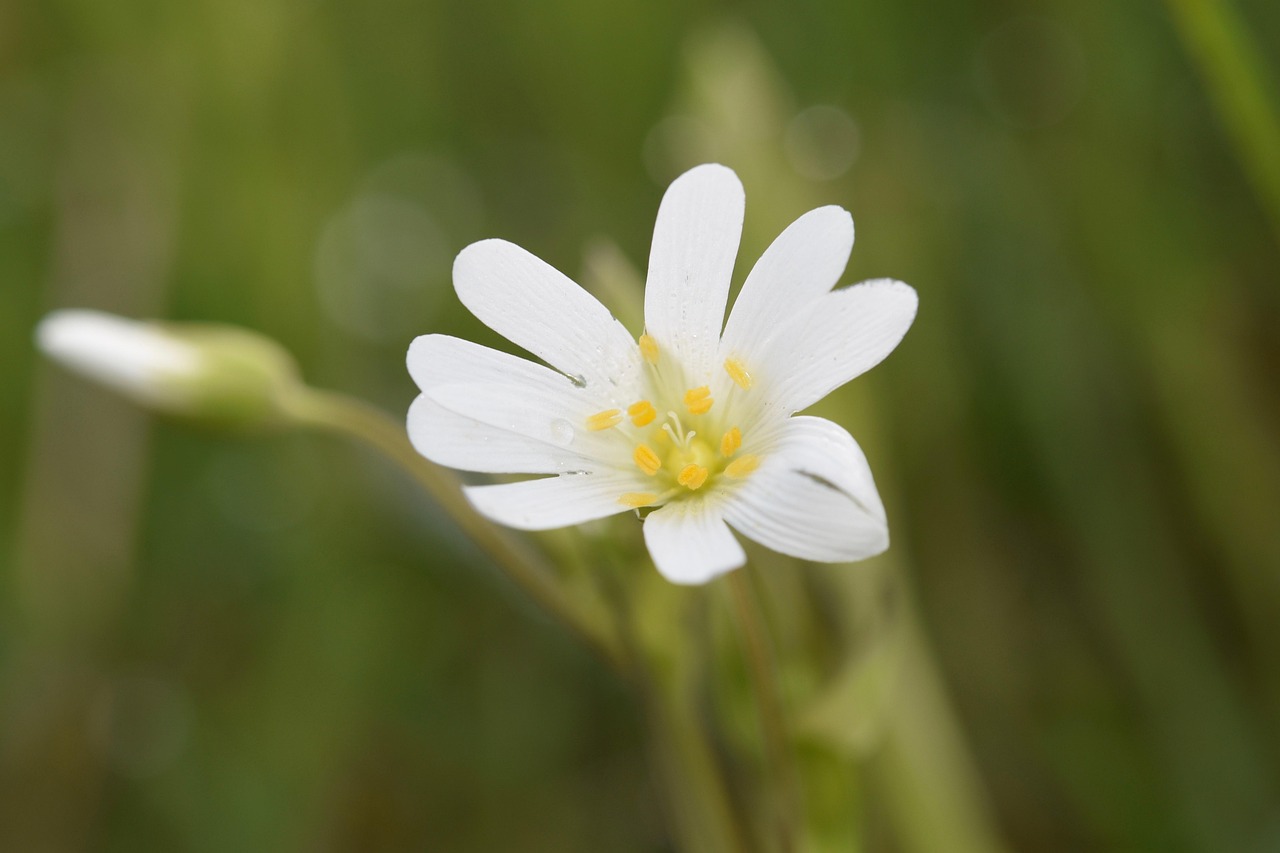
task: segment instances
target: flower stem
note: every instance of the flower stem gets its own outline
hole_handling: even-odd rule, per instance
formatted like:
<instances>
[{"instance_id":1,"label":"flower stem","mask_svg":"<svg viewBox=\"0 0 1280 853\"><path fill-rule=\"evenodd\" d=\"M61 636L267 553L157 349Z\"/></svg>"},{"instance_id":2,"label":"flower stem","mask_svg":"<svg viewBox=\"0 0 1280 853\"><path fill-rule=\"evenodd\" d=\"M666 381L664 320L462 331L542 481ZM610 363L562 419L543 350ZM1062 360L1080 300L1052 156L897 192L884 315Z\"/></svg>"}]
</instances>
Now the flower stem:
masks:
<instances>
[{"instance_id":1,"label":"flower stem","mask_svg":"<svg viewBox=\"0 0 1280 853\"><path fill-rule=\"evenodd\" d=\"M774 805L781 852L790 853L795 847L799 794L796 772L789 747L777 673L767 635L746 568L728 574L728 581L736 615L744 638L745 652L756 696L762 734L769 766L777 795Z\"/></svg>"},{"instance_id":2,"label":"flower stem","mask_svg":"<svg viewBox=\"0 0 1280 853\"><path fill-rule=\"evenodd\" d=\"M1197 65L1244 168L1268 215L1279 239L1280 232L1280 122L1265 83L1262 54L1228 0L1166 0L1187 50Z\"/></svg>"},{"instance_id":3,"label":"flower stem","mask_svg":"<svg viewBox=\"0 0 1280 853\"><path fill-rule=\"evenodd\" d=\"M633 556L620 551L616 539L608 539L595 554L603 599L609 603L618 629L619 645L627 656L629 684L642 701L649 739L649 760L661 797L660 803L674 849L691 853L746 853L750 848L733 802L729 784L703 704L707 682L707 647L693 642L688 633L690 626L706 624L688 609L698 603L682 588L672 587L645 566L644 573L633 572Z\"/></svg>"},{"instance_id":4,"label":"flower stem","mask_svg":"<svg viewBox=\"0 0 1280 853\"><path fill-rule=\"evenodd\" d=\"M403 426L380 410L359 400L333 392L301 386L280 401L282 412L298 424L332 431L358 439L380 452L407 472L454 521L465 534L493 559L500 570L549 614L572 630L606 663L615 669L622 669L622 662L615 638L612 633L565 594L548 565L534 552L478 513L465 498L456 479L443 469L418 454L409 441Z\"/></svg>"},{"instance_id":5,"label":"flower stem","mask_svg":"<svg viewBox=\"0 0 1280 853\"><path fill-rule=\"evenodd\" d=\"M983 783L947 694L940 671L917 618L915 607L909 604L902 630L900 658L893 707L886 717L884 740L870 768L879 778L885 793L885 810L895 827L895 836L901 850L911 853L932 853L941 849L951 853L1006 853L1007 849L987 803Z\"/></svg>"}]
</instances>

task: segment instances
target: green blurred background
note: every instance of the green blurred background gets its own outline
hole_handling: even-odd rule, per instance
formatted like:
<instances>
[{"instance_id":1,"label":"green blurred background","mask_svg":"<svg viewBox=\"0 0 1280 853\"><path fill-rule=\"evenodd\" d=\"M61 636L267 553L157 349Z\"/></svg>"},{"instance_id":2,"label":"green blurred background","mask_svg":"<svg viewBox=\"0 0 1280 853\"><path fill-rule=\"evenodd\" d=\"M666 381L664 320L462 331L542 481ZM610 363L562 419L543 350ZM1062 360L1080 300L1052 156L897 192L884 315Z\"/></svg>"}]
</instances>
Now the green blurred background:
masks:
<instances>
[{"instance_id":1,"label":"green blurred background","mask_svg":"<svg viewBox=\"0 0 1280 853\"><path fill-rule=\"evenodd\" d=\"M1280 838L1280 148L1270 149L1280 62L1280 8L1270 0L1236 0L1234 26L1218 2L753 2L323 2L319 0L10 0L0 5L0 849L18 851L669 850L635 701L615 679L513 591L398 470L338 439L290 434L243 440L160 422L41 362L30 343L34 323L53 307L87 305L133 316L234 322L276 337L297 355L308 379L403 413L415 393L402 362L412 336L436 330L496 343L455 301L448 278L453 253L477 238L505 236L588 282L644 257L662 187L685 166L715 158L740 171L749 203L739 278L773 235L807 208L834 202L852 210L859 234L846 281L893 275L918 288L922 312L901 349L823 411L848 423L867 451L891 514L894 565L911 586L999 827L1012 850L1278 851ZM897 850L873 788L865 800L871 850Z\"/></svg>"}]
</instances>

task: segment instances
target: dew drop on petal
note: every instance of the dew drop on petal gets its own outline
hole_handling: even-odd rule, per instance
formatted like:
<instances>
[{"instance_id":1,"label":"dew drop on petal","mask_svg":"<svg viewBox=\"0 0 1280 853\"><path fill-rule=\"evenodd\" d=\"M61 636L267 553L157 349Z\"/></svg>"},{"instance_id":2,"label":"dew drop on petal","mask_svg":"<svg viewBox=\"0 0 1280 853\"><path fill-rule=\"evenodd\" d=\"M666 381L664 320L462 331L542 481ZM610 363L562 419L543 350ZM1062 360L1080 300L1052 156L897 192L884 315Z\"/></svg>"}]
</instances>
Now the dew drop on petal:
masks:
<instances>
[{"instance_id":1,"label":"dew drop on petal","mask_svg":"<svg viewBox=\"0 0 1280 853\"><path fill-rule=\"evenodd\" d=\"M559 418L551 420L550 427L550 433L553 441L562 446L567 446L571 444L575 436L575 432L574 428L569 421Z\"/></svg>"}]
</instances>

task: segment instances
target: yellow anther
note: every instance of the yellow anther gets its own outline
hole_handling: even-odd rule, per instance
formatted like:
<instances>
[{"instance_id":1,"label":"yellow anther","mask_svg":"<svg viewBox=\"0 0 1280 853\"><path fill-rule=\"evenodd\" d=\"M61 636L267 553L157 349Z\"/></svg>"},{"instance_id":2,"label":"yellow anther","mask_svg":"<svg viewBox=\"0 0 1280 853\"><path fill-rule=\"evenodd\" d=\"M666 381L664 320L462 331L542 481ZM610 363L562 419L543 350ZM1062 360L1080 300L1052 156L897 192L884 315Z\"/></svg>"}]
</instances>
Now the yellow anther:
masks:
<instances>
[{"instance_id":1,"label":"yellow anther","mask_svg":"<svg viewBox=\"0 0 1280 853\"><path fill-rule=\"evenodd\" d=\"M646 475L653 476L658 471L661 466L661 460L654 450L645 444L641 443L636 448L633 455L635 463Z\"/></svg>"},{"instance_id":2,"label":"yellow anther","mask_svg":"<svg viewBox=\"0 0 1280 853\"><path fill-rule=\"evenodd\" d=\"M616 408L599 412L589 416L586 420L586 425L589 430L594 431L599 431L612 428L622 421L622 412Z\"/></svg>"},{"instance_id":3,"label":"yellow anther","mask_svg":"<svg viewBox=\"0 0 1280 853\"><path fill-rule=\"evenodd\" d=\"M633 508L638 508L650 505L657 501L659 496L654 493L649 493L624 493L618 498L618 502L626 506Z\"/></svg>"},{"instance_id":4,"label":"yellow anther","mask_svg":"<svg viewBox=\"0 0 1280 853\"><path fill-rule=\"evenodd\" d=\"M742 436L739 428L733 427L724 434L720 446L721 454L726 457L730 457L740 448L742 441Z\"/></svg>"},{"instance_id":5,"label":"yellow anther","mask_svg":"<svg viewBox=\"0 0 1280 853\"><path fill-rule=\"evenodd\" d=\"M731 457L741 447L742 441L742 435L739 427L732 427L723 435L720 447L722 456Z\"/></svg>"},{"instance_id":6,"label":"yellow anther","mask_svg":"<svg viewBox=\"0 0 1280 853\"><path fill-rule=\"evenodd\" d=\"M627 413L630 417L633 424L638 427L648 426L656 417L657 411L651 402L647 400L641 400L628 407Z\"/></svg>"},{"instance_id":7,"label":"yellow anther","mask_svg":"<svg viewBox=\"0 0 1280 853\"><path fill-rule=\"evenodd\" d=\"M698 415L703 414L711 409L714 401L711 395L709 387L704 385L684 392L684 404L691 414Z\"/></svg>"},{"instance_id":8,"label":"yellow anther","mask_svg":"<svg viewBox=\"0 0 1280 853\"><path fill-rule=\"evenodd\" d=\"M682 485L691 490L696 490L704 484L709 474L708 469L702 466L695 464L689 464L682 469L677 478L677 482Z\"/></svg>"},{"instance_id":9,"label":"yellow anther","mask_svg":"<svg viewBox=\"0 0 1280 853\"><path fill-rule=\"evenodd\" d=\"M744 390L749 390L753 384L753 380L750 374L745 368L742 362L734 358L727 358L724 363L724 369L735 383Z\"/></svg>"},{"instance_id":10,"label":"yellow anther","mask_svg":"<svg viewBox=\"0 0 1280 853\"><path fill-rule=\"evenodd\" d=\"M753 454L747 454L735 460L724 469L724 473L728 476L734 478L739 478L746 477L758 468L760 463L759 457Z\"/></svg>"},{"instance_id":11,"label":"yellow anther","mask_svg":"<svg viewBox=\"0 0 1280 853\"><path fill-rule=\"evenodd\" d=\"M659 348L655 339L647 334L642 334L639 339L638 343L640 351L645 361L652 365L656 365L659 357Z\"/></svg>"}]
</instances>

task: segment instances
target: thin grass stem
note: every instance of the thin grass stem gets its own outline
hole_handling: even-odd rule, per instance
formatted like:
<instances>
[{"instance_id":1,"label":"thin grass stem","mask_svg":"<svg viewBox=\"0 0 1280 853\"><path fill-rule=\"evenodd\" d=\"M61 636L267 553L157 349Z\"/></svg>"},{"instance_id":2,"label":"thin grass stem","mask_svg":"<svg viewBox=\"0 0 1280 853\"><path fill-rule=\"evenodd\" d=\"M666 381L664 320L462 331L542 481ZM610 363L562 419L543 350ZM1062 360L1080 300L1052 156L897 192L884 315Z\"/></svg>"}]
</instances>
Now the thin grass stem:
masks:
<instances>
[{"instance_id":1,"label":"thin grass stem","mask_svg":"<svg viewBox=\"0 0 1280 853\"><path fill-rule=\"evenodd\" d=\"M746 568L731 573L727 578L736 615L744 640L744 650L756 696L762 736L773 785L768 788L777 794L774 803L780 848L785 853L790 853L796 848L797 818L799 811L799 789L796 771L790 750L777 672L767 634Z\"/></svg>"},{"instance_id":2,"label":"thin grass stem","mask_svg":"<svg viewBox=\"0 0 1280 853\"><path fill-rule=\"evenodd\" d=\"M1280 125L1273 93L1268 91L1263 56L1229 0L1166 0L1186 49L1197 66L1244 169L1269 217L1278 240L1280 236Z\"/></svg>"}]
</instances>

